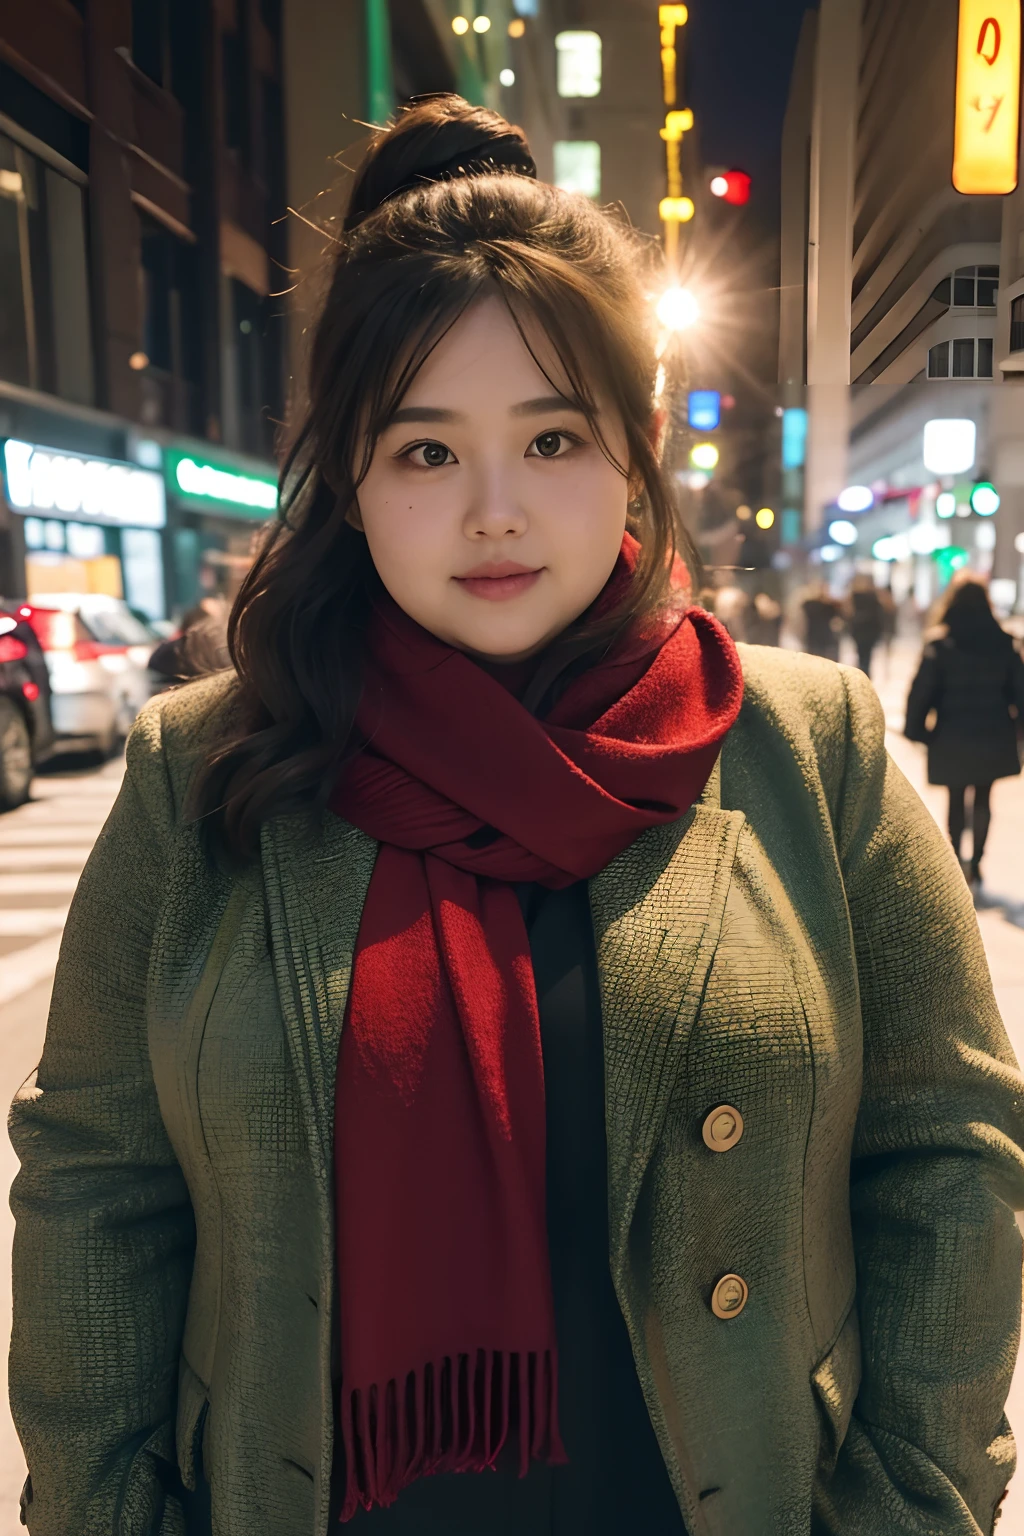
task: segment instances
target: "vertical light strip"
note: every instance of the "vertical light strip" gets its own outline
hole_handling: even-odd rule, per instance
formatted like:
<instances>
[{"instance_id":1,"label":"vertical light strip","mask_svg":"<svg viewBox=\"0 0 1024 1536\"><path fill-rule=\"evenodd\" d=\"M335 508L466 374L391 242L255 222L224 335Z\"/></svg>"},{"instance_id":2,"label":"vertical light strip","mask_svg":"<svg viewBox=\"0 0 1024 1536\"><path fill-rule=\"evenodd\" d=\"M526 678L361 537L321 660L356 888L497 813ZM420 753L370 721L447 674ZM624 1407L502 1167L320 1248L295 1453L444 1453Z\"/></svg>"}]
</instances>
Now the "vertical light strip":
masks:
<instances>
[{"instance_id":1,"label":"vertical light strip","mask_svg":"<svg viewBox=\"0 0 1024 1536\"><path fill-rule=\"evenodd\" d=\"M367 116L369 121L377 125L384 125L395 106L391 45L390 16L388 0L365 0L366 63L367 67Z\"/></svg>"}]
</instances>

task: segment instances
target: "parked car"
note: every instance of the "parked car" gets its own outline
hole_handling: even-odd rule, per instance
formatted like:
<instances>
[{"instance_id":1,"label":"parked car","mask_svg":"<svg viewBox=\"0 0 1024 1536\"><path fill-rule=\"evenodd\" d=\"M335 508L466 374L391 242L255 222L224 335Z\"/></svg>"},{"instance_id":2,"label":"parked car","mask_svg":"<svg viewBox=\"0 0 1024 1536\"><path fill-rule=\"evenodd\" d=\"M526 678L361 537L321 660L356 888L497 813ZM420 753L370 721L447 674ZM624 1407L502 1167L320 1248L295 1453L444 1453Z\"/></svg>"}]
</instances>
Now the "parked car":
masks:
<instances>
[{"instance_id":1,"label":"parked car","mask_svg":"<svg viewBox=\"0 0 1024 1536\"><path fill-rule=\"evenodd\" d=\"M109 757L127 734L136 715L152 692L147 668L154 637L121 600L97 594L36 594L17 609L32 627L44 653L48 670L56 750L97 750Z\"/></svg>"},{"instance_id":2,"label":"parked car","mask_svg":"<svg viewBox=\"0 0 1024 1536\"><path fill-rule=\"evenodd\" d=\"M48 671L42 650L33 630L19 610L19 603L0 600L0 811L14 808L27 798L35 764L50 753L55 742L51 718Z\"/></svg>"}]
</instances>

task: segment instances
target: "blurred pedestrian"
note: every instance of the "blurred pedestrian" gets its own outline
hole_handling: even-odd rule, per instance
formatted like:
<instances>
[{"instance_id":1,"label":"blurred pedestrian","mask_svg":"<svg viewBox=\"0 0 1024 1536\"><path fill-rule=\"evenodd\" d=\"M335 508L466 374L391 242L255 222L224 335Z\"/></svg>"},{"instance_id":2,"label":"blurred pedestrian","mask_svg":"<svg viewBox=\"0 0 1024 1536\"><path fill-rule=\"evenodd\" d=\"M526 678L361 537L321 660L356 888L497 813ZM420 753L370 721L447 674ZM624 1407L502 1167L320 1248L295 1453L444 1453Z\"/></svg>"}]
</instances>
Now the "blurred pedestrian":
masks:
<instances>
[{"instance_id":1,"label":"blurred pedestrian","mask_svg":"<svg viewBox=\"0 0 1024 1536\"><path fill-rule=\"evenodd\" d=\"M154 692L222 669L230 665L227 641L228 607L225 599L219 596L207 596L185 613L177 634L161 642L150 656L148 665L154 680Z\"/></svg>"},{"instance_id":2,"label":"blurred pedestrian","mask_svg":"<svg viewBox=\"0 0 1024 1536\"><path fill-rule=\"evenodd\" d=\"M730 572L717 572L716 577L713 612L735 642L747 640L746 625L749 602L747 594L735 581Z\"/></svg>"},{"instance_id":3,"label":"blurred pedestrian","mask_svg":"<svg viewBox=\"0 0 1024 1536\"><path fill-rule=\"evenodd\" d=\"M776 647L779 643L782 619L782 605L772 596L763 590L755 593L746 615L746 638L749 643Z\"/></svg>"},{"instance_id":4,"label":"blurred pedestrian","mask_svg":"<svg viewBox=\"0 0 1024 1536\"><path fill-rule=\"evenodd\" d=\"M857 666L870 677L873 652L885 631L885 617L884 610L873 580L869 574L859 574L853 578L846 606L847 627L857 651Z\"/></svg>"},{"instance_id":5,"label":"blurred pedestrian","mask_svg":"<svg viewBox=\"0 0 1024 1536\"><path fill-rule=\"evenodd\" d=\"M804 627L804 651L835 661L839 659L839 643L843 628L842 608L840 602L832 595L824 582L819 582L811 588L801 605Z\"/></svg>"},{"instance_id":6,"label":"blurred pedestrian","mask_svg":"<svg viewBox=\"0 0 1024 1536\"><path fill-rule=\"evenodd\" d=\"M982 862L991 821L990 789L995 780L1020 774L1020 737L1024 713L1024 665L1011 636L1004 631L994 616L985 586L974 577L961 577L950 586L940 612L941 626L930 634L907 704L905 734L910 739L928 744L928 782L949 788L948 828L952 844L963 865L962 842L968 819L967 798L970 794L971 859L964 869L973 885L980 883Z\"/></svg>"},{"instance_id":7,"label":"blurred pedestrian","mask_svg":"<svg viewBox=\"0 0 1024 1536\"><path fill-rule=\"evenodd\" d=\"M41 1062L10 1112L17 1156L10 1398L28 1462L27 1527L38 1536L326 1536L343 1522L359 1536L624 1536L967 1532L996 1508L1013 1454L1002 1420L1020 1320L1020 1244L1011 1206L1024 1203L1024 1087L996 1008L970 899L929 813L887 761L880 701L864 678L776 648L738 647L672 576L674 550L696 566L653 442L657 348L641 243L590 199L540 182L524 136L491 110L435 95L374 136L337 241L276 528L245 579L231 616L238 667L155 699L131 733L124 788L86 870L65 929Z\"/></svg>"}]
</instances>

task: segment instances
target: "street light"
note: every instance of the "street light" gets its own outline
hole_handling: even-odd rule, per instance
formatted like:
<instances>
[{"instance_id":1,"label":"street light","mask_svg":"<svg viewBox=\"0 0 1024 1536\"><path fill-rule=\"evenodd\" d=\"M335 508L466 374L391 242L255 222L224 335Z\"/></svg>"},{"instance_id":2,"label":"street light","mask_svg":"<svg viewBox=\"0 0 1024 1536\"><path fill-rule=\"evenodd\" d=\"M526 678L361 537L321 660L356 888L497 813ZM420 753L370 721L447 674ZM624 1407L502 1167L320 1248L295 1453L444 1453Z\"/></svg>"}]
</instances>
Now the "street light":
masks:
<instances>
[{"instance_id":1,"label":"street light","mask_svg":"<svg viewBox=\"0 0 1024 1536\"><path fill-rule=\"evenodd\" d=\"M828 529L829 538L835 543L847 547L854 545L858 538L857 527L847 519L838 519L831 522Z\"/></svg>"},{"instance_id":2,"label":"street light","mask_svg":"<svg viewBox=\"0 0 1024 1536\"><path fill-rule=\"evenodd\" d=\"M690 462L696 469L706 471L714 469L719 461L719 450L715 444L710 442L697 443L690 451Z\"/></svg>"},{"instance_id":3,"label":"street light","mask_svg":"<svg viewBox=\"0 0 1024 1536\"><path fill-rule=\"evenodd\" d=\"M667 289L662 295L656 307L656 314L659 321L666 330L677 332L691 328L700 319L700 307L692 291L676 286Z\"/></svg>"},{"instance_id":4,"label":"street light","mask_svg":"<svg viewBox=\"0 0 1024 1536\"><path fill-rule=\"evenodd\" d=\"M874 494L870 488L862 485L849 485L842 490L837 498L837 504L840 510L849 513L857 513L866 511L872 507L874 502Z\"/></svg>"},{"instance_id":5,"label":"street light","mask_svg":"<svg viewBox=\"0 0 1024 1536\"><path fill-rule=\"evenodd\" d=\"M470 23L468 19L461 15L456 15L451 22L451 30L458 36L466 35L470 28Z\"/></svg>"},{"instance_id":6,"label":"street light","mask_svg":"<svg viewBox=\"0 0 1024 1536\"><path fill-rule=\"evenodd\" d=\"M755 523L759 529L766 531L774 526L775 518L775 514L773 509L769 507L761 507L755 515Z\"/></svg>"}]
</instances>

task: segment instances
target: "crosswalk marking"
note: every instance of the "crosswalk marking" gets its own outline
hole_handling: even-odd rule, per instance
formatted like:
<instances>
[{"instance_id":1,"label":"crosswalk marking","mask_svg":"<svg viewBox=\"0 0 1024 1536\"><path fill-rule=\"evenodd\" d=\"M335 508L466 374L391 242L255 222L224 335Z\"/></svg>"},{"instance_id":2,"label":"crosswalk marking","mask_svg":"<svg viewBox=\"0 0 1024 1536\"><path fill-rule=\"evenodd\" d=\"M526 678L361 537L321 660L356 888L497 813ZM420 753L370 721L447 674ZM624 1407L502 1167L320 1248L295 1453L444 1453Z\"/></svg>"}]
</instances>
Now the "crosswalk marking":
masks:
<instances>
[{"instance_id":1,"label":"crosswalk marking","mask_svg":"<svg viewBox=\"0 0 1024 1536\"><path fill-rule=\"evenodd\" d=\"M92 847L92 841L87 844L79 843L71 845L64 843L43 847L0 846L0 871L7 873L37 869L49 869L67 867L81 871Z\"/></svg>"},{"instance_id":2,"label":"crosswalk marking","mask_svg":"<svg viewBox=\"0 0 1024 1536\"><path fill-rule=\"evenodd\" d=\"M0 818L0 940L6 941L0 959L0 1005L6 1004L50 979L55 968L69 900L76 888L84 865L115 800L123 773L123 763L110 763L89 776L57 771L34 780L32 801Z\"/></svg>"},{"instance_id":3,"label":"crosswalk marking","mask_svg":"<svg viewBox=\"0 0 1024 1536\"><path fill-rule=\"evenodd\" d=\"M0 938L27 937L37 937L62 929L69 909L66 905L53 907L0 909Z\"/></svg>"},{"instance_id":4,"label":"crosswalk marking","mask_svg":"<svg viewBox=\"0 0 1024 1536\"><path fill-rule=\"evenodd\" d=\"M0 898L14 897L19 898L40 895L72 895L76 889L80 875L78 870L64 872L60 871L16 874L0 874Z\"/></svg>"}]
</instances>

